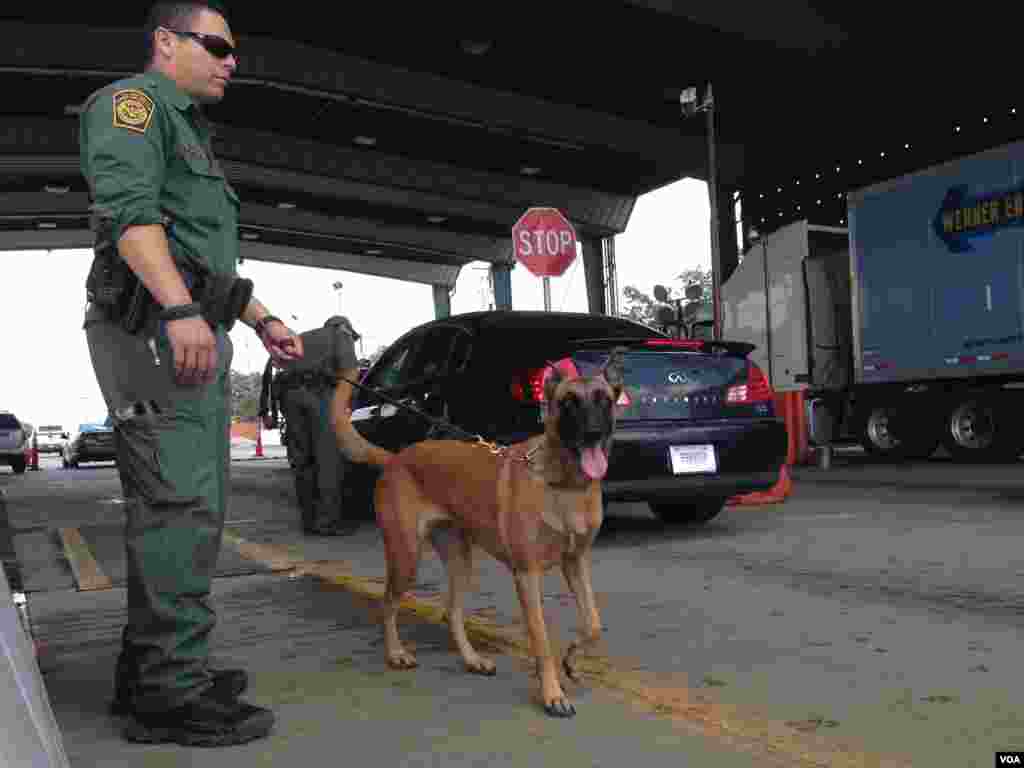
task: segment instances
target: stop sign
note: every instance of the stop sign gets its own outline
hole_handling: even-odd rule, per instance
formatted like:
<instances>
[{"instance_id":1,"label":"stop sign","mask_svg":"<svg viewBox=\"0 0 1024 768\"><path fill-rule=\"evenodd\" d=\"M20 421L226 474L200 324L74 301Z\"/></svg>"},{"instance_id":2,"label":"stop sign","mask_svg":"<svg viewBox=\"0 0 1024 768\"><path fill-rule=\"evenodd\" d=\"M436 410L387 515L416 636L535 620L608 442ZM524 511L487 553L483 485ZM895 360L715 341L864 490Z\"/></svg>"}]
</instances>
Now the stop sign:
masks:
<instances>
[{"instance_id":1,"label":"stop sign","mask_svg":"<svg viewBox=\"0 0 1024 768\"><path fill-rule=\"evenodd\" d=\"M540 277L560 277L577 256L576 233L571 223L556 208L536 207L530 209L519 218L512 230L514 248L516 260L522 264L534 275Z\"/></svg>"}]
</instances>

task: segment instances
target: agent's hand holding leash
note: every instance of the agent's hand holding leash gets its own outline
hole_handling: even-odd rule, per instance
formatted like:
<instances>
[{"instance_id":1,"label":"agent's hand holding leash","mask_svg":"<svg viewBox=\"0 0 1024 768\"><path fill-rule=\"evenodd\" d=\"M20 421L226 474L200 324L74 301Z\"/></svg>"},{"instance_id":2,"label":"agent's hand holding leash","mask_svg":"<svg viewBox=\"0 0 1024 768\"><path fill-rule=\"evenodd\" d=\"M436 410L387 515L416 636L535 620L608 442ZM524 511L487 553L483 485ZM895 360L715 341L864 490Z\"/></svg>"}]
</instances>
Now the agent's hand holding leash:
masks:
<instances>
[{"instance_id":1,"label":"agent's hand holding leash","mask_svg":"<svg viewBox=\"0 0 1024 768\"><path fill-rule=\"evenodd\" d=\"M296 334L274 315L264 314L254 325L254 329L275 364L302 359L304 352L301 336Z\"/></svg>"}]
</instances>

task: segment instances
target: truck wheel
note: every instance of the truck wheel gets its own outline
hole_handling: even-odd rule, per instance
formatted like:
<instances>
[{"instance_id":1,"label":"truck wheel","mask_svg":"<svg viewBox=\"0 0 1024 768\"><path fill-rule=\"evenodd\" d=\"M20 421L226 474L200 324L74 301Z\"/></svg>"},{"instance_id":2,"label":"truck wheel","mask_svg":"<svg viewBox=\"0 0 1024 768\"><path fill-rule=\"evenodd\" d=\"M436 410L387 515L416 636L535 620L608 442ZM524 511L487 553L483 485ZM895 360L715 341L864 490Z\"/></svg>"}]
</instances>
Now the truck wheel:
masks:
<instances>
[{"instance_id":1,"label":"truck wheel","mask_svg":"<svg viewBox=\"0 0 1024 768\"><path fill-rule=\"evenodd\" d=\"M869 410L865 419L862 433L861 442L866 452L870 454L882 457L896 453L899 443L889 428L889 409L878 407Z\"/></svg>"},{"instance_id":2,"label":"truck wheel","mask_svg":"<svg viewBox=\"0 0 1024 768\"><path fill-rule=\"evenodd\" d=\"M649 507L654 515L662 522L666 524L695 525L702 525L708 522L721 513L725 506L727 499L723 498L713 498L682 502L649 502Z\"/></svg>"},{"instance_id":3,"label":"truck wheel","mask_svg":"<svg viewBox=\"0 0 1024 768\"><path fill-rule=\"evenodd\" d=\"M1004 416L992 403L980 398L974 398L958 402L947 414L942 441L955 460L963 462L1014 461L1020 453L1019 441L1011 438L1005 425Z\"/></svg>"},{"instance_id":4,"label":"truck wheel","mask_svg":"<svg viewBox=\"0 0 1024 768\"><path fill-rule=\"evenodd\" d=\"M923 433L904 438L897 436L890 427L892 410L883 406L876 406L868 411L861 433L861 443L867 453L877 458L893 461L901 461L911 459L925 459L930 457L939 445L940 440L938 435Z\"/></svg>"}]
</instances>

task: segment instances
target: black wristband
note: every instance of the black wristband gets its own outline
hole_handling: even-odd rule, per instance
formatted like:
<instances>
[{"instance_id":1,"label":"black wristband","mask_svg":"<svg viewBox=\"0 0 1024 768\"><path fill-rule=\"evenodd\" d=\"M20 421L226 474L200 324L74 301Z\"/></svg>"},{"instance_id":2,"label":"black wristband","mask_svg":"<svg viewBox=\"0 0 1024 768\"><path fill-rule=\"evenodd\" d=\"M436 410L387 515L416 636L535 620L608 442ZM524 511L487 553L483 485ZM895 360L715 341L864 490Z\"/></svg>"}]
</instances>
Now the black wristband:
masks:
<instances>
[{"instance_id":1,"label":"black wristband","mask_svg":"<svg viewBox=\"0 0 1024 768\"><path fill-rule=\"evenodd\" d=\"M161 310L160 315L160 319L167 322L201 315L202 311L201 303L194 302L183 305L173 305Z\"/></svg>"},{"instance_id":2,"label":"black wristband","mask_svg":"<svg viewBox=\"0 0 1024 768\"><path fill-rule=\"evenodd\" d=\"M256 322L253 327L255 332L258 336L262 337L267 325L271 322L275 321L283 324L282 320L274 315L268 314Z\"/></svg>"}]
</instances>

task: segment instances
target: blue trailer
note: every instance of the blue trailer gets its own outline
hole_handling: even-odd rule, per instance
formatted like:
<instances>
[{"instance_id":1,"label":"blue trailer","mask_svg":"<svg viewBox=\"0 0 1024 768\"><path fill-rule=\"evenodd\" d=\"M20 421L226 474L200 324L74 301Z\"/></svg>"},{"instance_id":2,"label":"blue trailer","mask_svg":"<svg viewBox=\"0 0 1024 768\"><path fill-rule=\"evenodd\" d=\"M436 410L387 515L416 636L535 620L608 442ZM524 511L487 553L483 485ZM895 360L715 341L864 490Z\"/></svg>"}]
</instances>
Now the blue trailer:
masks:
<instances>
[{"instance_id":1,"label":"blue trailer","mask_svg":"<svg viewBox=\"0 0 1024 768\"><path fill-rule=\"evenodd\" d=\"M777 390L804 388L810 404L813 443L855 439L877 456L898 459L929 457L941 444L959 461L1015 459L1024 447L1021 390L1024 385L1024 141L939 165L848 194L848 231L798 222L763 238L747 252L739 269L722 288L724 337L757 343Z\"/></svg>"}]
</instances>

